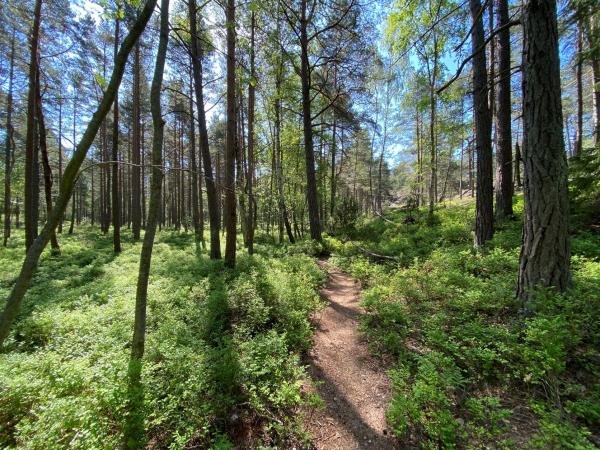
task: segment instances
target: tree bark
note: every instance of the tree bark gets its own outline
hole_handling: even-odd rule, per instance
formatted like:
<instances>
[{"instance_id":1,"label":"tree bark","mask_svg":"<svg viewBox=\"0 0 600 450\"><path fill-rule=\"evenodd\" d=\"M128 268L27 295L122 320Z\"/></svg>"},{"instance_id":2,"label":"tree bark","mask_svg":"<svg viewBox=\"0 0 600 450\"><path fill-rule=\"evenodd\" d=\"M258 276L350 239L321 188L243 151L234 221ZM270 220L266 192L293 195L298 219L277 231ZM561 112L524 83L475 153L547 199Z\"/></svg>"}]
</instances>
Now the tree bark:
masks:
<instances>
[{"instance_id":1,"label":"tree bark","mask_svg":"<svg viewBox=\"0 0 600 450\"><path fill-rule=\"evenodd\" d=\"M196 125L194 117L193 100L193 74L190 73L189 113L190 126L189 133L190 146L189 152L191 176L191 199L192 219L194 231L195 241L197 243L203 242L203 236L200 227L200 221L198 205L198 197L199 191L198 176L199 168L196 159L196 142L195 129Z\"/></svg>"},{"instance_id":2,"label":"tree bark","mask_svg":"<svg viewBox=\"0 0 600 450\"><path fill-rule=\"evenodd\" d=\"M499 80L497 92L496 129L497 140L496 157L496 219L503 220L513 215L512 201L513 191L512 168L512 140L511 117L511 63L510 30L506 28L498 34L498 62ZM499 28L505 26L509 22L508 5L508 0L496 0L497 15Z\"/></svg>"},{"instance_id":3,"label":"tree bark","mask_svg":"<svg viewBox=\"0 0 600 450\"><path fill-rule=\"evenodd\" d=\"M243 239L244 247L247 248L247 222L248 218L246 204L247 187L245 181L247 177L246 144L245 138L246 134L244 116L244 97L241 84L236 90L237 99L236 106L237 128L235 173L236 171L236 186L241 192L237 197L238 203L239 219L241 231Z\"/></svg>"},{"instance_id":4,"label":"tree bark","mask_svg":"<svg viewBox=\"0 0 600 450\"><path fill-rule=\"evenodd\" d=\"M580 155L582 150L583 126L583 79L582 75L583 69L583 33L581 19L579 19L577 26L577 51L575 56L576 60L576 88L577 96L576 103L577 105L576 120L577 125L574 146L574 152L575 156Z\"/></svg>"},{"instance_id":5,"label":"tree bark","mask_svg":"<svg viewBox=\"0 0 600 450\"><path fill-rule=\"evenodd\" d=\"M290 243L295 243L295 239L291 227L286 205L284 191L283 168L283 155L281 143L281 100L280 91L281 81L280 77L282 69L280 65L276 87L277 97L275 103L275 131L274 168L276 173L278 194L278 206L280 213L280 218L279 241L283 243L283 228L285 228Z\"/></svg>"},{"instance_id":6,"label":"tree bark","mask_svg":"<svg viewBox=\"0 0 600 450\"><path fill-rule=\"evenodd\" d=\"M493 237L493 175L492 171L491 114L488 101L488 85L485 53L482 49L484 45L484 36L483 21L481 15L481 4L479 0L470 0L470 11L473 22L472 31L472 51L475 55L473 59L473 96L475 131L475 142L477 157L476 171L477 169L477 176L476 215L475 244L477 248Z\"/></svg>"},{"instance_id":7,"label":"tree bark","mask_svg":"<svg viewBox=\"0 0 600 450\"><path fill-rule=\"evenodd\" d=\"M227 0L226 12L227 44L227 131L225 153L225 194L224 219L226 232L225 265L232 268L235 266L236 254L236 237L237 232L236 213L236 194L235 171L237 120L236 113L236 89L235 72L236 68L235 53L235 0Z\"/></svg>"},{"instance_id":8,"label":"tree bark","mask_svg":"<svg viewBox=\"0 0 600 450\"><path fill-rule=\"evenodd\" d=\"M38 235L39 207L39 155L37 137L36 90L37 75L39 63L38 59L39 53L39 40L42 4L42 0L35 0L33 22L31 31L30 48L29 82L27 108L27 126L25 152L25 188L24 192L25 214L25 241L26 249L29 249Z\"/></svg>"},{"instance_id":9,"label":"tree bark","mask_svg":"<svg viewBox=\"0 0 600 450\"><path fill-rule=\"evenodd\" d=\"M115 93L113 108L112 152L112 178L113 182L111 187L112 189L112 211L113 233L113 249L115 253L120 253L122 249L120 236L121 216L121 201L119 189L119 149L119 111L118 88ZM114 47L115 61L118 54L120 19L117 17L115 22Z\"/></svg>"},{"instance_id":10,"label":"tree bark","mask_svg":"<svg viewBox=\"0 0 600 450\"><path fill-rule=\"evenodd\" d=\"M518 189L522 188L521 171L521 165L522 159L520 147L518 141L515 146L515 179L516 185Z\"/></svg>"},{"instance_id":11,"label":"tree bark","mask_svg":"<svg viewBox=\"0 0 600 450\"><path fill-rule=\"evenodd\" d=\"M337 148L336 147L337 141L336 137L337 127L337 118L334 113L333 121L331 151L330 149L331 156L330 189L330 221L333 221L334 215L336 208L336 199L337 181L335 168Z\"/></svg>"},{"instance_id":12,"label":"tree bark","mask_svg":"<svg viewBox=\"0 0 600 450\"><path fill-rule=\"evenodd\" d=\"M598 28L598 19L597 12L591 11L588 18L587 27L587 38L590 51L590 63L592 68L593 96L593 123L594 145L597 148L600 141L600 48L598 43L600 42L600 31Z\"/></svg>"},{"instance_id":13,"label":"tree bark","mask_svg":"<svg viewBox=\"0 0 600 450\"><path fill-rule=\"evenodd\" d=\"M12 201L11 194L11 181L13 161L14 133L14 128L12 123L13 103L14 60L15 58L15 29L13 28L10 57L9 68L8 89L6 109L5 154L5 177L4 206L4 225L3 244L6 248L11 232L11 205Z\"/></svg>"},{"instance_id":14,"label":"tree bark","mask_svg":"<svg viewBox=\"0 0 600 450\"><path fill-rule=\"evenodd\" d=\"M431 176L429 190L429 216L432 217L434 213L434 209L438 196L438 154L436 134L437 100L435 91L437 82L438 61L437 46L437 38L434 30L434 45L435 51L433 65L433 70L429 73L430 115L430 125L429 130L431 147L430 148L430 166ZM428 64L428 71L429 69L429 62Z\"/></svg>"},{"instance_id":15,"label":"tree bark","mask_svg":"<svg viewBox=\"0 0 600 450\"><path fill-rule=\"evenodd\" d=\"M108 113L122 79L128 56L151 16L157 0L148 0L122 45L115 60L114 70L105 93L100 104L94 113L67 166L60 187L60 193L52 211L39 235L32 244L28 250L20 272L13 286L0 319L0 349L1 349L19 310L22 301L38 263L41 254L49 241L51 234L56 228L68 204L79 170L94 139L102 122Z\"/></svg>"},{"instance_id":16,"label":"tree bark","mask_svg":"<svg viewBox=\"0 0 600 450\"><path fill-rule=\"evenodd\" d=\"M255 63L255 12L251 11L251 18L250 56L250 81L248 89L248 174L246 182L247 184L247 192L249 200L248 205L248 213L246 229L248 254L252 255L254 251L254 237L255 225L254 221L255 207L255 200L253 190L255 174L255 166L254 145L255 141L254 130L255 108L255 86L256 82Z\"/></svg>"},{"instance_id":17,"label":"tree bark","mask_svg":"<svg viewBox=\"0 0 600 450\"><path fill-rule=\"evenodd\" d=\"M155 68L151 89L151 110L154 129L152 151L152 168L150 201L147 224L142 246L137 284L134 328L130 361L128 371L128 413L124 436L127 448L135 449L144 447L144 413L143 406L144 398L141 380L142 359L144 354L147 310L148 285L152 254L160 207L162 184L162 151L165 121L162 117L160 97L168 43L169 29L169 0L161 0L160 36Z\"/></svg>"},{"instance_id":18,"label":"tree bark","mask_svg":"<svg viewBox=\"0 0 600 450\"><path fill-rule=\"evenodd\" d=\"M528 315L533 309L534 287L552 287L560 291L566 290L570 281L570 246L568 221L569 205L567 186L567 164L564 149L557 20L556 15L556 2L552 0L528 0L524 2L523 17L523 114L524 136L523 152L524 168L524 225L517 295L523 302L523 312Z\"/></svg>"},{"instance_id":19,"label":"tree bark","mask_svg":"<svg viewBox=\"0 0 600 450\"><path fill-rule=\"evenodd\" d=\"M204 106L204 99L202 79L202 57L199 44L196 13L196 0L188 0L191 41L190 47L194 80L199 127L199 144L202 157L207 195L207 204L210 228L211 244L210 255L211 259L221 259L220 238L220 221L219 204L213 174Z\"/></svg>"},{"instance_id":20,"label":"tree bark","mask_svg":"<svg viewBox=\"0 0 600 450\"><path fill-rule=\"evenodd\" d=\"M377 211L380 215L383 211L383 185L382 187L383 181L382 179L383 175L383 168L388 135L388 120L390 104L390 82L389 78L386 82L385 102L383 120L383 135L382 146L378 163L378 175L377 206Z\"/></svg>"},{"instance_id":21,"label":"tree bark","mask_svg":"<svg viewBox=\"0 0 600 450\"><path fill-rule=\"evenodd\" d=\"M140 239L140 232L142 223L141 200L141 149L140 104L140 72L141 68L140 59L140 43L137 42L134 52L134 59L133 102L133 109L132 113L133 117L132 131L131 172L131 214L132 232L134 240Z\"/></svg>"},{"instance_id":22,"label":"tree bark","mask_svg":"<svg viewBox=\"0 0 600 450\"><path fill-rule=\"evenodd\" d=\"M39 147L41 151L44 181L45 200L47 215L49 216L52 210L52 190L53 180L52 171L50 166L49 159L46 136L46 132L44 116L42 106L42 102L40 88L40 72L38 67L38 72L36 76L36 110L38 130L37 134L39 141ZM56 254L60 253L60 248L55 231L52 231L50 240L52 251Z\"/></svg>"},{"instance_id":23,"label":"tree bark","mask_svg":"<svg viewBox=\"0 0 600 450\"><path fill-rule=\"evenodd\" d=\"M307 0L301 0L300 35L301 59L301 73L302 99L304 142L307 184L306 188L311 238L314 240L321 241L321 225L319 215L319 210L317 186L313 145L313 135L311 111L311 91L310 63L308 53L309 49L307 9Z\"/></svg>"},{"instance_id":24,"label":"tree bark","mask_svg":"<svg viewBox=\"0 0 600 450\"><path fill-rule=\"evenodd\" d=\"M423 169L424 155L422 141L422 129L421 131L422 124L421 115L419 111L418 103L417 102L415 107L416 111L416 136L417 158L417 182L418 184L417 189L418 195L417 206L419 207L423 206L424 202L424 173Z\"/></svg>"},{"instance_id":25,"label":"tree bark","mask_svg":"<svg viewBox=\"0 0 600 450\"><path fill-rule=\"evenodd\" d=\"M62 183L63 171L63 160L62 137L62 98L59 101L59 115L58 138L58 158L59 156L58 165L58 181L59 187ZM58 233L62 233L63 221L63 216L61 216L58 226ZM60 95L62 96L62 90Z\"/></svg>"},{"instance_id":26,"label":"tree bark","mask_svg":"<svg viewBox=\"0 0 600 450\"><path fill-rule=\"evenodd\" d=\"M495 84L496 44L496 37L492 37L489 41L488 45L489 51L489 70L488 81L489 85L488 90L488 103L493 124L495 113ZM490 35L494 32L494 0L487 0L488 12L488 31Z\"/></svg>"}]
</instances>

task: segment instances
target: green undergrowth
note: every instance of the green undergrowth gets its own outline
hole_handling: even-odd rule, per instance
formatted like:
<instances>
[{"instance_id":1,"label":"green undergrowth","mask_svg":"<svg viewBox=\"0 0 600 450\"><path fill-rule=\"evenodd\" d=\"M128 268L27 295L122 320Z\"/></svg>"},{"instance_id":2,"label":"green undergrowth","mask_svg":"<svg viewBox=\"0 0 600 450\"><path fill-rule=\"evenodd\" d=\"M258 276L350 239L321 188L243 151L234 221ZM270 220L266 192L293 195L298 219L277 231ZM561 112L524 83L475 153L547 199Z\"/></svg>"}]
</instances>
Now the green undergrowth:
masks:
<instances>
[{"instance_id":1,"label":"green undergrowth","mask_svg":"<svg viewBox=\"0 0 600 450\"><path fill-rule=\"evenodd\" d=\"M308 316L322 305L316 289L325 277L312 258L300 253L272 259L265 244L252 258L240 250L237 268L232 271L196 252L192 236L166 231L159 233L153 257L149 290L147 343L143 371L146 432L150 448L229 448L244 438L251 445L281 445L301 438L294 414L304 401L300 387L305 374L298 355L310 345L311 327ZM126 374L132 328L140 244L125 240L123 254L113 256L111 239L90 228L81 228L73 236L61 235L62 256L45 254L4 353L0 355L0 447L32 449L115 449L121 446L124 410L127 399ZM17 274L23 255L23 236L17 232L8 249L0 249L0 299L5 299Z\"/></svg>"},{"instance_id":2,"label":"green undergrowth","mask_svg":"<svg viewBox=\"0 0 600 450\"><path fill-rule=\"evenodd\" d=\"M334 254L333 262L363 282L365 314L361 325L374 351L387 361L394 394L387 413L388 420L395 433L404 443L421 448L518 448L591 449L600 442L600 239L598 233L583 227L573 232L573 288L563 296L551 291L538 293L534 316L522 321L515 296L522 223L514 219L499 226L493 240L480 251L472 250L474 204L467 199L439 209L433 225L424 212L389 211L384 217L358 222L354 230L344 236L328 237L325 242ZM515 207L517 218L522 215L522 200L517 200Z\"/></svg>"}]
</instances>

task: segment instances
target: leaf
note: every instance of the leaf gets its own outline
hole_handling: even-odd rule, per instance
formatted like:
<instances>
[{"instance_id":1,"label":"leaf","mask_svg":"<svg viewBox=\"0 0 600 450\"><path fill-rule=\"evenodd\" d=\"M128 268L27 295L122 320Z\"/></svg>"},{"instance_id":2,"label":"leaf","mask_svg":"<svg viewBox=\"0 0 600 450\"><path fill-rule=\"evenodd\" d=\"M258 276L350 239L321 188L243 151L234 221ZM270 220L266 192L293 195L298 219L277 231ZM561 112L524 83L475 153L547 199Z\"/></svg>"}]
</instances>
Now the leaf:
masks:
<instances>
[{"instance_id":1,"label":"leaf","mask_svg":"<svg viewBox=\"0 0 600 450\"><path fill-rule=\"evenodd\" d=\"M97 84L103 89L101 90L105 90L108 84L106 79L98 72L97 71L94 75L94 79Z\"/></svg>"}]
</instances>

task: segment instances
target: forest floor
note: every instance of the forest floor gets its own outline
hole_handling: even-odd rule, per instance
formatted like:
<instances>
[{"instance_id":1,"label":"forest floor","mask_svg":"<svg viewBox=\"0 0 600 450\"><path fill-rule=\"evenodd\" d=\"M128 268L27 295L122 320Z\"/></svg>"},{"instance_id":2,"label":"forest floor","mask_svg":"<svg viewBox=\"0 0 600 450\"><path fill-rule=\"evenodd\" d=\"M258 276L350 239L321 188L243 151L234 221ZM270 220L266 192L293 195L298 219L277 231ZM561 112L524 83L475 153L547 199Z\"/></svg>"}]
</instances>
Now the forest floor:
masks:
<instances>
[{"instance_id":1,"label":"forest floor","mask_svg":"<svg viewBox=\"0 0 600 450\"><path fill-rule=\"evenodd\" d=\"M314 344L307 355L308 371L315 384L314 388L326 404L324 408L310 411L305 425L312 436L312 444L318 449L393 449L397 441L387 429L385 412L391 396L391 391L385 369L377 359L371 356L368 346L358 330L359 319L364 310L360 307L361 295L360 283L324 260L319 260L319 266L328 273L328 280L320 292L328 306L315 316Z\"/></svg>"}]
</instances>

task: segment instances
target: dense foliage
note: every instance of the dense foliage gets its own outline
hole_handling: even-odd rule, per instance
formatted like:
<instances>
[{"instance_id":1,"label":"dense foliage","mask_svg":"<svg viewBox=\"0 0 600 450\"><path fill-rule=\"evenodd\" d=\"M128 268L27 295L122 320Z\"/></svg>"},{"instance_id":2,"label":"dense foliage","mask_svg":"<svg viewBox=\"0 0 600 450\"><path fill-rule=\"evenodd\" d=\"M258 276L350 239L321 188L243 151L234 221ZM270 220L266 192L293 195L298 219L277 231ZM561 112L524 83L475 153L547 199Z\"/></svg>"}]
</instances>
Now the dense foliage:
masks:
<instances>
[{"instance_id":1,"label":"dense foliage","mask_svg":"<svg viewBox=\"0 0 600 450\"><path fill-rule=\"evenodd\" d=\"M322 428L334 437L344 428L353 436L339 447L398 444L426 448L600 448L600 62L600 0L421 0L250 0L4 0L0 2L0 164L2 244L0 251L0 446L13 449L213 448L320 448L329 446L311 430L314 407L325 404L334 418ZM359 286L334 268L339 265L363 283L364 312L358 306ZM356 318L362 313L362 331L379 362L358 335ZM319 291L332 305L322 317L313 314L323 306ZM315 370L317 360L347 377ZM330 353L321 358L324 333ZM332 265L314 260L333 255ZM382 409L393 390L386 418ZM346 311L332 320L326 313ZM341 410L357 413L349 421ZM385 361L389 380L379 370Z\"/></svg>"},{"instance_id":2,"label":"dense foliage","mask_svg":"<svg viewBox=\"0 0 600 450\"><path fill-rule=\"evenodd\" d=\"M361 280L366 288L364 302L367 311L362 326L375 351L388 361L395 394L387 414L396 434L407 443L418 444L424 448L484 447L503 448L594 448L600 428L600 316L600 236L581 227L573 235L573 288L563 295L550 291L540 292L534 315L523 320L515 294L521 231L520 220L505 223L491 242L478 252L473 250L471 233L474 211L471 202L452 202L439 211L439 223L428 227L423 212L391 211L382 218L361 221L347 239L332 238L327 242L336 252L335 262ZM397 257L398 261L374 264L372 255L364 255L365 246L373 254ZM520 201L515 206L518 217L523 209Z\"/></svg>"},{"instance_id":3,"label":"dense foliage","mask_svg":"<svg viewBox=\"0 0 600 450\"><path fill-rule=\"evenodd\" d=\"M150 286L147 356L143 372L146 399L144 412L150 444L160 447L179 448L186 444L209 446L212 441L227 449L230 439L245 438L245 430L252 430L254 440L282 444L294 432L296 421L293 413L304 401L300 389L305 376L298 354L309 345L312 331L308 316L322 305L315 289L324 277L311 258L302 254L289 255L284 259L259 255L241 258L235 271L223 269L223 264L195 254L192 236L166 231L159 235ZM120 447L127 394L126 375L140 245L131 245L118 257L112 253L111 240L92 229L83 229L74 236L64 238L62 257L46 256L30 292L7 353L0 355L0 446L50 450L55 448L108 449ZM1 296L5 295L16 274L22 238L20 233L12 246L1 253ZM269 253L270 246L258 245L258 253ZM235 430L231 438L223 432Z\"/></svg>"}]
</instances>

